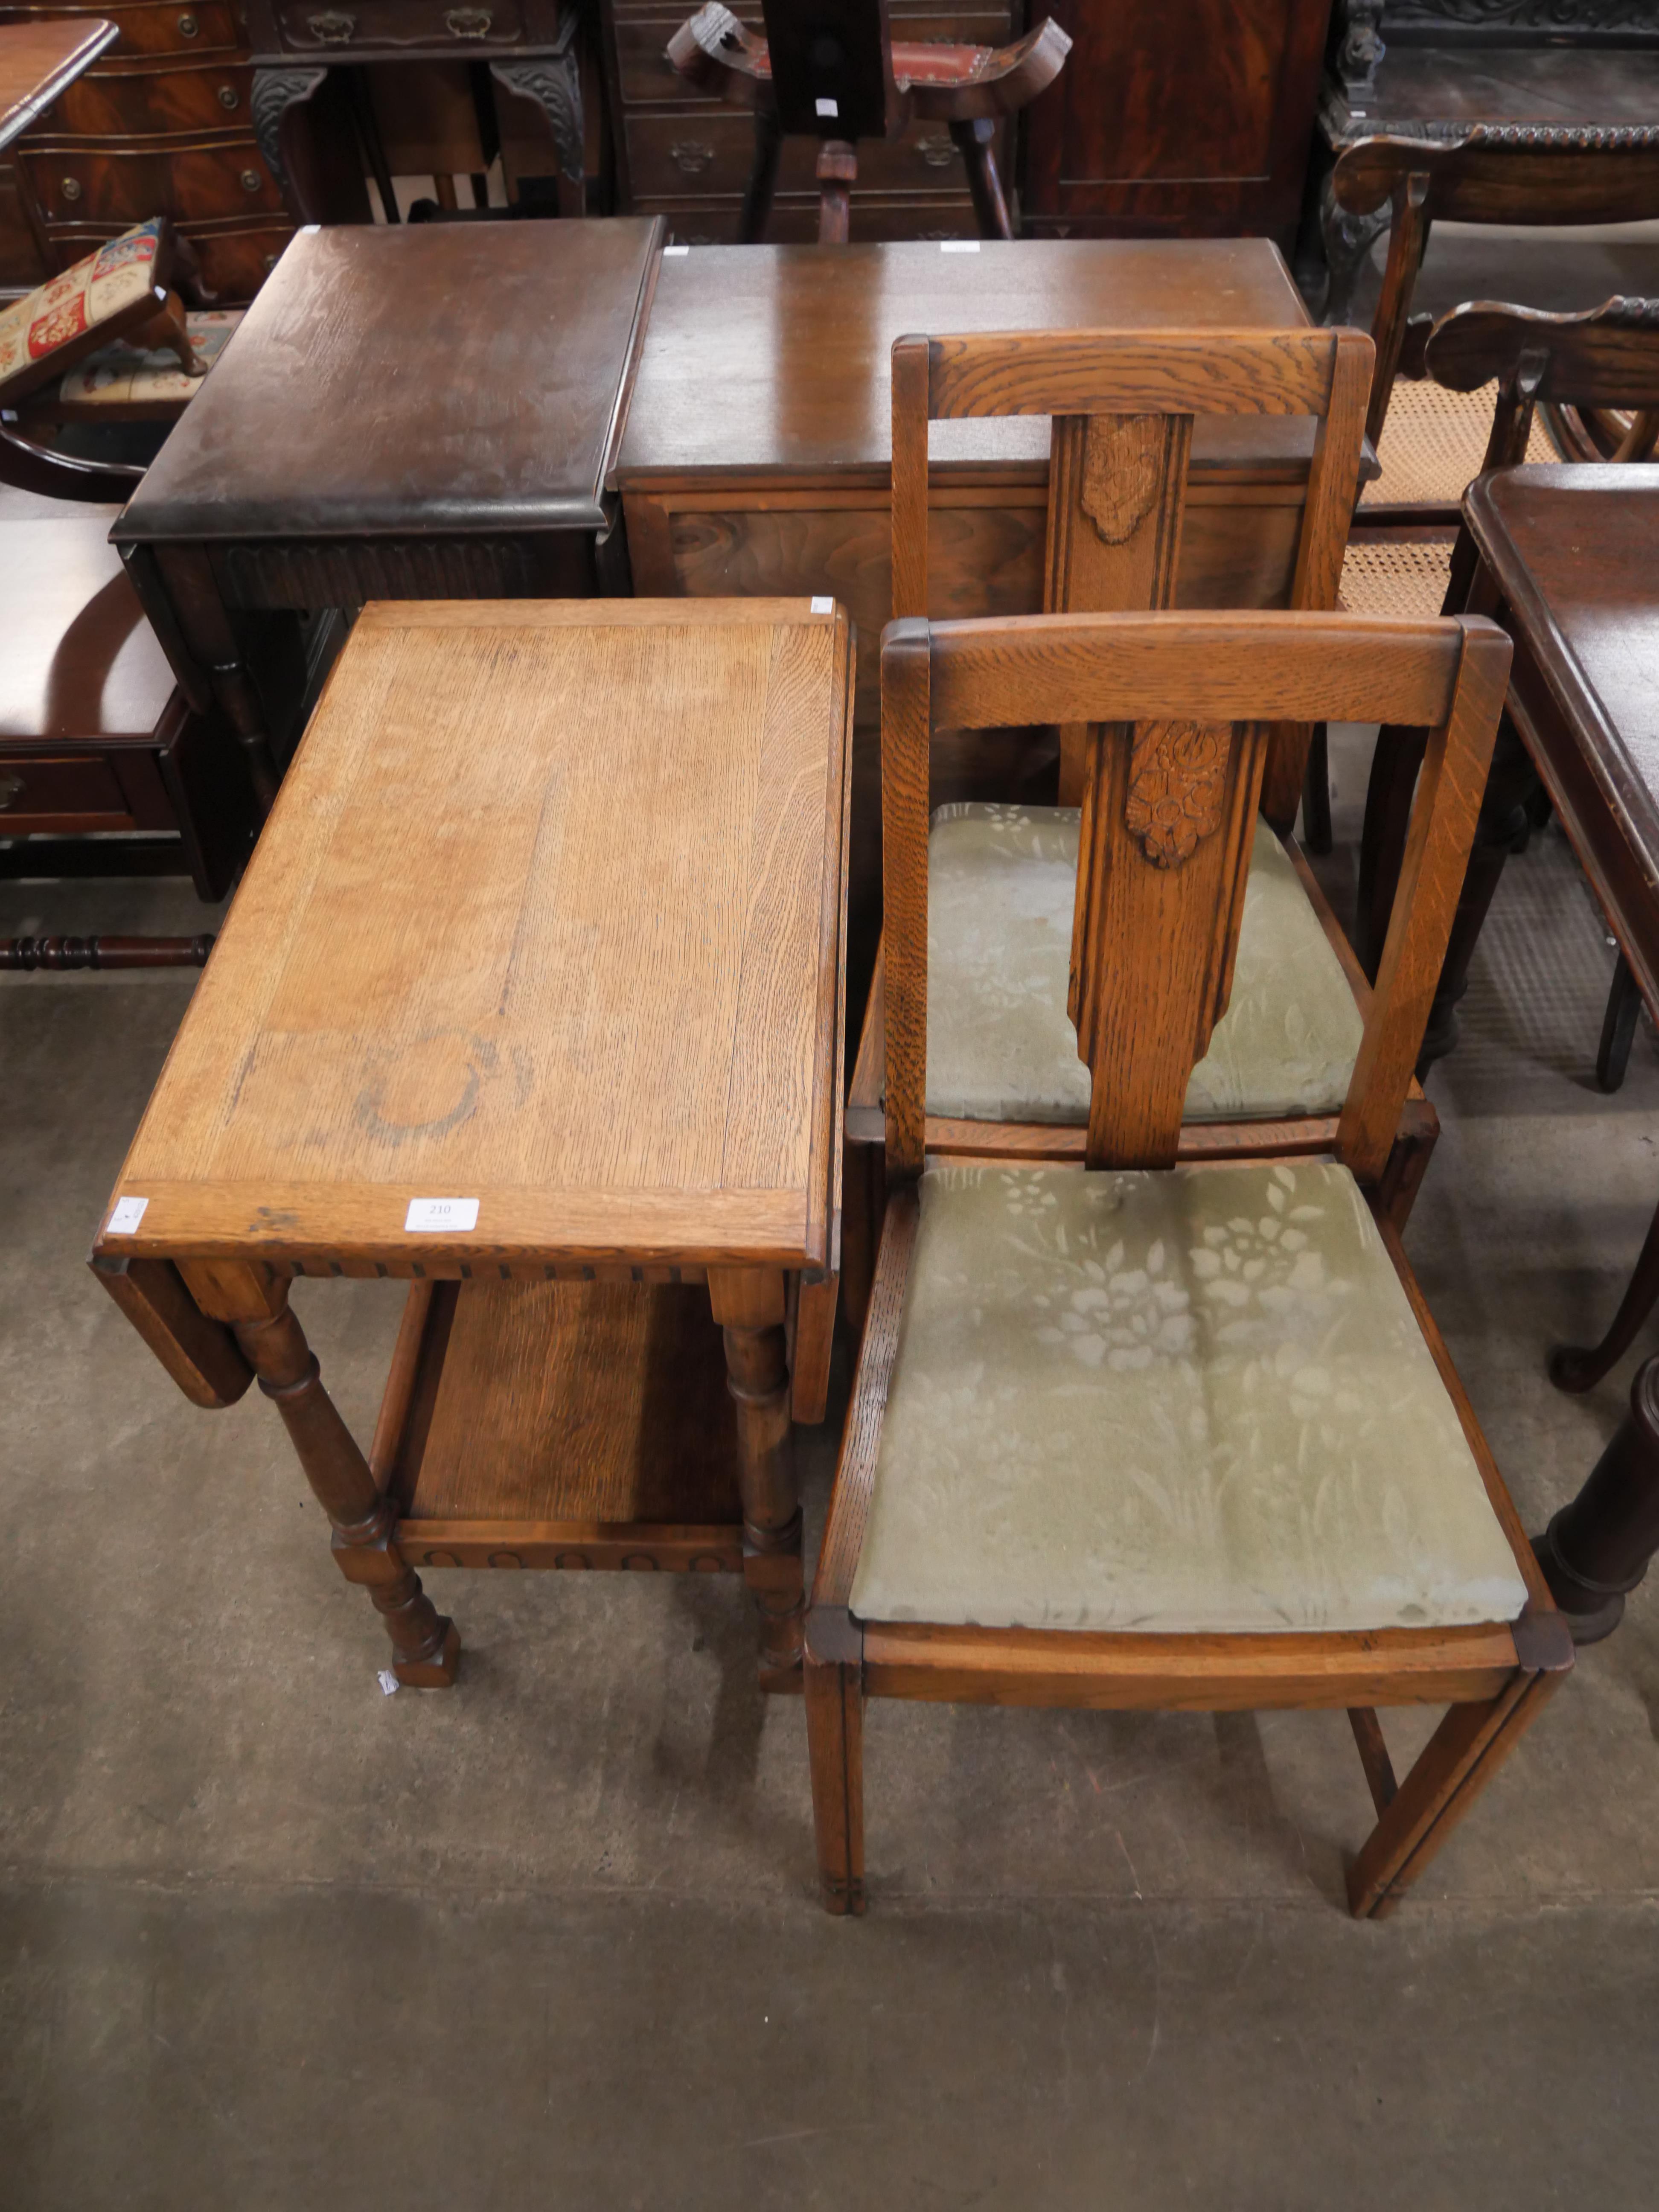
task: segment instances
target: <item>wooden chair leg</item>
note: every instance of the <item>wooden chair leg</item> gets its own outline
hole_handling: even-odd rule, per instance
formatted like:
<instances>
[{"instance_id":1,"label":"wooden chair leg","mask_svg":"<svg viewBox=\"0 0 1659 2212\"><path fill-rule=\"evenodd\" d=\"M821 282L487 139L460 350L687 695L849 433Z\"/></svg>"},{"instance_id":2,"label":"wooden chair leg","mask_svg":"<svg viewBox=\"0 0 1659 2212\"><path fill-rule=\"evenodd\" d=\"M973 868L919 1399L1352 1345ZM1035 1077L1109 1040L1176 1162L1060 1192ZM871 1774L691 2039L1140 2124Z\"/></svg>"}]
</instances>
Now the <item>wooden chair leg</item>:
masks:
<instances>
[{"instance_id":1,"label":"wooden chair leg","mask_svg":"<svg viewBox=\"0 0 1659 2212\"><path fill-rule=\"evenodd\" d=\"M1510 1753L1562 1677L1559 1669L1535 1674L1517 1672L1496 1698L1485 1704L1453 1706L1380 1815L1375 1827L1349 1869L1347 1887L1351 1909L1356 1917L1382 1918L1395 1907L1406 1888L1420 1875ZM1368 1759L1367 1771L1375 1793L1378 1778Z\"/></svg>"},{"instance_id":2,"label":"wooden chair leg","mask_svg":"<svg viewBox=\"0 0 1659 2212\"><path fill-rule=\"evenodd\" d=\"M1355 945L1367 975L1375 982L1405 854L1412 805L1425 748L1422 733L1389 726L1380 732L1370 773L1360 844Z\"/></svg>"},{"instance_id":3,"label":"wooden chair leg","mask_svg":"<svg viewBox=\"0 0 1659 2212\"><path fill-rule=\"evenodd\" d=\"M1626 1293L1603 1339L1595 1347L1559 1346L1551 1355L1547 1369L1551 1381L1562 1391L1577 1394L1594 1389L1628 1348L1659 1298L1659 1210L1656 1210Z\"/></svg>"},{"instance_id":4,"label":"wooden chair leg","mask_svg":"<svg viewBox=\"0 0 1659 2212\"><path fill-rule=\"evenodd\" d=\"M1454 1049L1458 1036L1458 1007L1467 989L1474 952L1507 859L1525 850L1531 831L1528 804L1539 781L1536 769L1507 713L1502 720L1443 963L1417 1064L1419 1081L1434 1062Z\"/></svg>"},{"instance_id":5,"label":"wooden chair leg","mask_svg":"<svg viewBox=\"0 0 1659 2212\"><path fill-rule=\"evenodd\" d=\"M1641 1005L1641 994L1627 960L1621 951L1619 956L1606 1006L1596 1063L1598 1086L1607 1094L1616 1093L1624 1082Z\"/></svg>"},{"instance_id":6,"label":"wooden chair leg","mask_svg":"<svg viewBox=\"0 0 1659 2212\"><path fill-rule=\"evenodd\" d=\"M1333 830L1330 802L1328 727L1323 722L1314 725L1307 757L1303 806L1304 842L1310 852L1322 856L1329 854L1333 848Z\"/></svg>"},{"instance_id":7,"label":"wooden chair leg","mask_svg":"<svg viewBox=\"0 0 1659 2212\"><path fill-rule=\"evenodd\" d=\"M816 1839L822 1898L825 1909L833 1915L862 1914L866 1910L862 1789L862 1692L857 1666L813 1659L809 1653L805 1668L805 1707Z\"/></svg>"},{"instance_id":8,"label":"wooden chair leg","mask_svg":"<svg viewBox=\"0 0 1659 2212\"><path fill-rule=\"evenodd\" d=\"M997 125L995 118L981 118L951 122L949 132L964 161L977 223L982 237L1011 240L1014 235L994 151Z\"/></svg>"},{"instance_id":9,"label":"wooden chair leg","mask_svg":"<svg viewBox=\"0 0 1659 2212\"><path fill-rule=\"evenodd\" d=\"M855 1341L861 1340L869 1304L882 1212L884 1207L884 1153L881 1146L848 1140L844 1146L843 1158L841 1288L843 1304Z\"/></svg>"},{"instance_id":10,"label":"wooden chair leg","mask_svg":"<svg viewBox=\"0 0 1659 2212\"><path fill-rule=\"evenodd\" d=\"M763 240L771 208L783 138L775 110L762 104L754 110L755 147L753 161L739 216L738 243L756 243Z\"/></svg>"},{"instance_id":11,"label":"wooden chair leg","mask_svg":"<svg viewBox=\"0 0 1659 2212\"><path fill-rule=\"evenodd\" d=\"M1378 1194L1382 1207L1395 1229L1403 1233L1439 1135L1439 1121L1426 1100L1408 1100L1400 1129L1379 1185Z\"/></svg>"},{"instance_id":12,"label":"wooden chair leg","mask_svg":"<svg viewBox=\"0 0 1659 2212\"><path fill-rule=\"evenodd\" d=\"M856 149L851 143L828 139L820 144L816 171L820 193L818 243L822 245L845 245L850 238L850 191L857 173Z\"/></svg>"}]
</instances>

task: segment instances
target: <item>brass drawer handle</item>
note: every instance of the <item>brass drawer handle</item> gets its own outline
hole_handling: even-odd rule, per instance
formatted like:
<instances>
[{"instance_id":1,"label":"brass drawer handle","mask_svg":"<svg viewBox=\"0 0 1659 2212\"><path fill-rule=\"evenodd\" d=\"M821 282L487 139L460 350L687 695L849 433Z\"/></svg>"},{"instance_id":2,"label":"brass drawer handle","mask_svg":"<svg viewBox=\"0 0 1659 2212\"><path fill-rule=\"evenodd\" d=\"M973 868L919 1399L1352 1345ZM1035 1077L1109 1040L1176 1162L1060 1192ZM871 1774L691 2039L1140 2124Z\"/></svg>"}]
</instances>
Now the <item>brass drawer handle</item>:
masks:
<instances>
[{"instance_id":1,"label":"brass drawer handle","mask_svg":"<svg viewBox=\"0 0 1659 2212\"><path fill-rule=\"evenodd\" d=\"M217 88L216 97L220 105L227 110L234 110L239 104L240 96L236 88L228 84L223 84Z\"/></svg>"},{"instance_id":2,"label":"brass drawer handle","mask_svg":"<svg viewBox=\"0 0 1659 2212\"><path fill-rule=\"evenodd\" d=\"M185 12L177 17L177 28L180 36L185 39L193 39L198 35L199 27L198 20L193 13Z\"/></svg>"},{"instance_id":3,"label":"brass drawer handle","mask_svg":"<svg viewBox=\"0 0 1659 2212\"><path fill-rule=\"evenodd\" d=\"M677 142L670 146L671 159L681 172L688 175L696 175L708 169L714 163L715 149L709 145L695 142Z\"/></svg>"},{"instance_id":4,"label":"brass drawer handle","mask_svg":"<svg viewBox=\"0 0 1659 2212\"><path fill-rule=\"evenodd\" d=\"M249 168L241 172L240 180L244 189L250 193L257 193L262 189L264 180L259 172Z\"/></svg>"},{"instance_id":5,"label":"brass drawer handle","mask_svg":"<svg viewBox=\"0 0 1659 2212\"><path fill-rule=\"evenodd\" d=\"M79 200L82 194L82 185L77 179L72 176L66 176L62 179L60 189L64 198L72 203Z\"/></svg>"},{"instance_id":6,"label":"brass drawer handle","mask_svg":"<svg viewBox=\"0 0 1659 2212\"><path fill-rule=\"evenodd\" d=\"M468 40L481 40L488 36L493 22L492 12L487 9L467 8L451 9L444 17L445 26L453 38Z\"/></svg>"},{"instance_id":7,"label":"brass drawer handle","mask_svg":"<svg viewBox=\"0 0 1659 2212\"><path fill-rule=\"evenodd\" d=\"M15 774L0 775L0 811L12 809L27 789L25 779Z\"/></svg>"},{"instance_id":8,"label":"brass drawer handle","mask_svg":"<svg viewBox=\"0 0 1659 2212\"><path fill-rule=\"evenodd\" d=\"M916 150L923 162L930 167L939 168L948 167L957 157L957 150L952 141L948 137L921 139L917 143Z\"/></svg>"},{"instance_id":9,"label":"brass drawer handle","mask_svg":"<svg viewBox=\"0 0 1659 2212\"><path fill-rule=\"evenodd\" d=\"M307 17L307 26L319 43L337 46L349 44L354 37L356 25L355 15L330 10Z\"/></svg>"}]
</instances>

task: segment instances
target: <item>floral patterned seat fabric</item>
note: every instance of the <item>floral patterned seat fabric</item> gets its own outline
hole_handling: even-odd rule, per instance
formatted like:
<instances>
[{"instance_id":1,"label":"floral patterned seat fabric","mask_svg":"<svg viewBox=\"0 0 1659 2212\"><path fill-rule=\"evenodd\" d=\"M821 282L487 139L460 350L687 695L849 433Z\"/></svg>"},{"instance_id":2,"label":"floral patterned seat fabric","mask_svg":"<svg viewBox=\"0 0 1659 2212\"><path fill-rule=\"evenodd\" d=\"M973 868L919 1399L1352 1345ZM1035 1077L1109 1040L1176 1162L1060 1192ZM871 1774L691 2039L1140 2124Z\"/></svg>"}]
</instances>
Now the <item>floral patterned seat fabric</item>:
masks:
<instances>
[{"instance_id":1,"label":"floral patterned seat fabric","mask_svg":"<svg viewBox=\"0 0 1659 2212\"><path fill-rule=\"evenodd\" d=\"M155 266L164 226L158 217L112 240L44 286L0 310L0 398L21 393L68 363L53 360L88 334L154 295Z\"/></svg>"},{"instance_id":2,"label":"floral patterned seat fabric","mask_svg":"<svg viewBox=\"0 0 1659 2212\"><path fill-rule=\"evenodd\" d=\"M963 1165L927 1170L921 1182L921 1214L852 1609L862 1620L1120 1632L1270 1632L1370 1629L1513 1620L1528 1595L1454 1409L1358 1187L1346 1170L1322 1161L1115 1173Z\"/></svg>"},{"instance_id":3,"label":"floral patterned seat fabric","mask_svg":"<svg viewBox=\"0 0 1659 2212\"><path fill-rule=\"evenodd\" d=\"M1082 1124L1088 1119L1089 1079L1066 1008L1079 828L1078 810L959 803L936 811L929 847L927 1113L956 1119ZM1231 1003L1189 1084L1183 1115L1189 1122L1335 1113L1344 1101L1364 1030L1352 990L1287 854L1269 825L1257 822Z\"/></svg>"}]
</instances>

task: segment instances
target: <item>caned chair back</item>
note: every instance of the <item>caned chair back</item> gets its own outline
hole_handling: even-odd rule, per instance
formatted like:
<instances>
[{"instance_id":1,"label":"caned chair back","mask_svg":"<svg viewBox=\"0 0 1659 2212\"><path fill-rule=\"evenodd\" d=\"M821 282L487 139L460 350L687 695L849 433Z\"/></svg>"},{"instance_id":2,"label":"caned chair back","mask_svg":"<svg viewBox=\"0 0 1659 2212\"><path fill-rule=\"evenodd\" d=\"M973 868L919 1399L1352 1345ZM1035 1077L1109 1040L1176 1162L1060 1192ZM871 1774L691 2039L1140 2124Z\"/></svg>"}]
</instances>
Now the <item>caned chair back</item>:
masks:
<instances>
[{"instance_id":1,"label":"caned chair back","mask_svg":"<svg viewBox=\"0 0 1659 2212\"><path fill-rule=\"evenodd\" d=\"M1382 136L1359 141L1338 157L1330 184L1336 203L1349 214L1363 216L1389 203L1392 216L1387 264L1371 329L1376 356L1365 428L1373 445L1380 438L1404 345L1413 294L1435 218L1468 223L1531 226L1610 223L1659 217L1659 125L1587 131L1579 143L1553 143L1521 129L1475 126L1460 141L1438 144Z\"/></svg>"},{"instance_id":2,"label":"caned chair back","mask_svg":"<svg viewBox=\"0 0 1659 2212\"><path fill-rule=\"evenodd\" d=\"M1648 460L1659 437L1659 301L1613 297L1597 308L1576 314L1553 314L1483 301L1458 307L1437 320L1425 347L1425 368L1437 383L1456 391L1474 391L1496 379L1499 392L1483 470L1516 465L1524 458L1535 406L1547 403L1579 409L1633 409L1633 418L1613 459L1632 462Z\"/></svg>"},{"instance_id":3,"label":"caned chair back","mask_svg":"<svg viewBox=\"0 0 1659 2212\"><path fill-rule=\"evenodd\" d=\"M1313 416L1317 425L1289 604L1298 610L1334 608L1357 490L1372 347L1358 331L1311 329L1295 331L1070 331L899 337L891 350L893 613L896 619L928 615L927 500L928 424L932 420L1013 416L1052 416L1044 610L1054 613L1155 610L1173 605L1194 416ZM1265 782L1263 811L1288 827L1301 796L1308 732L1290 729L1276 733ZM1061 799L1075 802L1083 773L1080 732L1061 727Z\"/></svg>"},{"instance_id":4,"label":"caned chair back","mask_svg":"<svg viewBox=\"0 0 1659 2212\"><path fill-rule=\"evenodd\" d=\"M890 1178L917 1176L923 1162L927 1060L928 754L934 732L1043 721L1085 731L1085 779L1072 949L1070 1009L1092 1083L1085 1159L1090 1167L1163 1167L1175 1164L1188 1080L1230 997L1255 811L1273 726L1327 719L1430 732L1402 872L1360 1051L1340 1121L1336 1154L1365 1183L1379 1178L1393 1145L1450 929L1507 683L1510 641L1482 617L1414 622L1313 613L1193 613L1051 616L979 622L895 621L884 633L882 660L887 1169Z\"/></svg>"}]
</instances>

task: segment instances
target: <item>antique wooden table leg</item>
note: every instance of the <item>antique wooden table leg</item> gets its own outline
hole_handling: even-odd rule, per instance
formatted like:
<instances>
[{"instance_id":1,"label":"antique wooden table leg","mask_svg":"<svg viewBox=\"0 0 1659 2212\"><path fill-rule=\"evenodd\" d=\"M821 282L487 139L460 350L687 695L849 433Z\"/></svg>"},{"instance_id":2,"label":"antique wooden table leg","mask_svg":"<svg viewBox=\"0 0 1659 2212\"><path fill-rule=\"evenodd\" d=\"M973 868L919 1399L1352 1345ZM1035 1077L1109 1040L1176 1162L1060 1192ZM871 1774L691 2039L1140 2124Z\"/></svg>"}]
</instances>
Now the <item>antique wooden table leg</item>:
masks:
<instances>
[{"instance_id":1,"label":"antique wooden table leg","mask_svg":"<svg viewBox=\"0 0 1659 2212\"><path fill-rule=\"evenodd\" d=\"M1626 1293L1601 1341L1593 1347L1559 1346L1550 1354L1549 1369L1550 1379L1559 1389L1572 1393L1586 1392L1601 1381L1629 1346L1659 1297L1659 1211L1656 1211Z\"/></svg>"},{"instance_id":2,"label":"antique wooden table leg","mask_svg":"<svg viewBox=\"0 0 1659 2212\"><path fill-rule=\"evenodd\" d=\"M723 1330L729 1389L737 1407L739 1483L743 1505L745 1579L761 1614L761 1682L767 1690L798 1690L801 1686L805 1596L801 1552L801 1516L795 1481L785 1322L785 1281L779 1270L709 1269L708 1278L713 1316Z\"/></svg>"},{"instance_id":3,"label":"antique wooden table leg","mask_svg":"<svg viewBox=\"0 0 1659 2212\"><path fill-rule=\"evenodd\" d=\"M438 1613L393 1540L396 1509L377 1489L365 1458L321 1382L319 1364L288 1302L289 1284L254 1262L185 1261L180 1267L191 1292L208 1316L229 1324L264 1394L276 1404L310 1486L331 1520L334 1557L346 1579L366 1587L394 1647L393 1672L409 1687L447 1687L455 1681L460 1639L452 1621Z\"/></svg>"},{"instance_id":4,"label":"antique wooden table leg","mask_svg":"<svg viewBox=\"0 0 1659 2212\"><path fill-rule=\"evenodd\" d=\"M197 671L206 674L214 700L228 720L245 757L259 808L268 814L282 780L258 691L204 548L170 545L155 548L153 558L127 564L148 613L150 596L158 589L166 598L165 623L155 623L165 647L174 641ZM185 672L174 665L181 684L189 691Z\"/></svg>"},{"instance_id":5,"label":"antique wooden table leg","mask_svg":"<svg viewBox=\"0 0 1659 2212\"><path fill-rule=\"evenodd\" d=\"M1534 1540L1534 1548L1556 1601L1565 1614L1576 1644L1591 1643L1610 1633L1621 1619L1626 1594L1643 1580L1659 1540L1659 1356L1640 1367L1632 1383L1629 1413L1576 1498L1554 1515L1543 1534Z\"/></svg>"}]
</instances>

